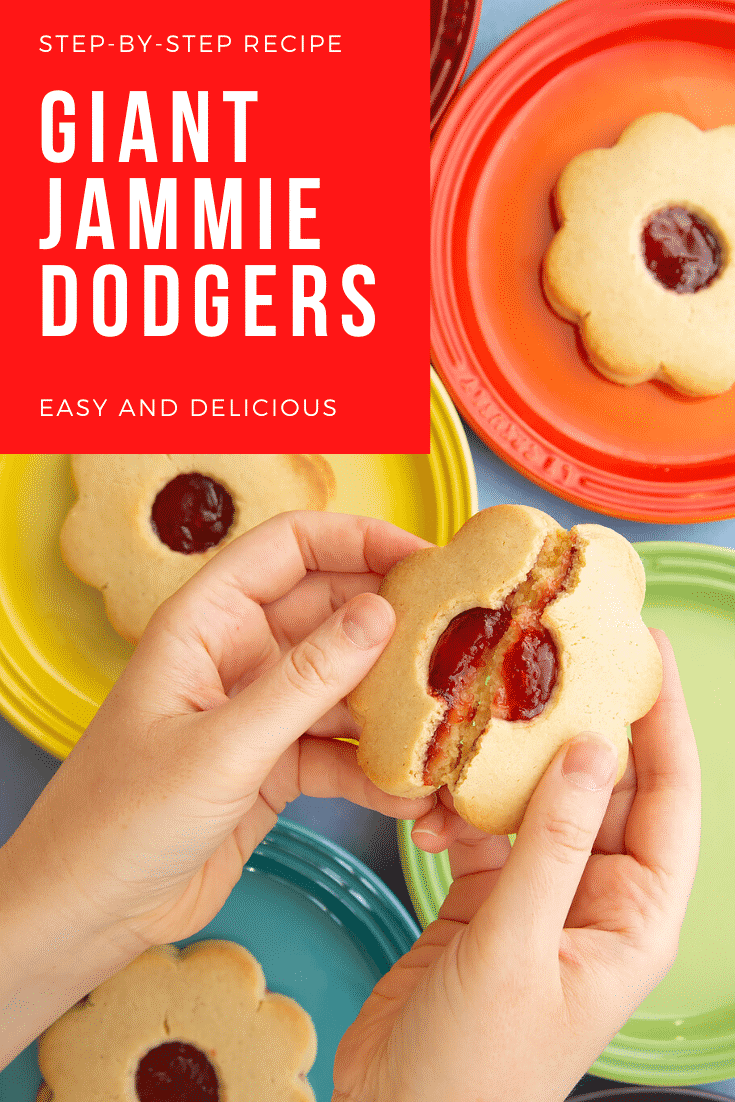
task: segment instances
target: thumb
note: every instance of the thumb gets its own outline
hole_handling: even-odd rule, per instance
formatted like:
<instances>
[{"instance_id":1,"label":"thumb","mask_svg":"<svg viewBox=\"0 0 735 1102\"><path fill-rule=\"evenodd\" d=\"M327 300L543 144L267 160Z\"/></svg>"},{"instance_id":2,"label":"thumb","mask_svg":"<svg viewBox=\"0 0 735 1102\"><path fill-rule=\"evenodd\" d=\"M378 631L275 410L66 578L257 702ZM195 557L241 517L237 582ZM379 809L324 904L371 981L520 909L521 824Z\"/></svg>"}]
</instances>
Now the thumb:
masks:
<instances>
[{"instance_id":1,"label":"thumb","mask_svg":"<svg viewBox=\"0 0 735 1102\"><path fill-rule=\"evenodd\" d=\"M567 743L557 754L533 793L513 847L492 894L483 906L487 913L478 923L484 926L483 919L516 937L521 928L530 947L535 949L553 946L554 953L558 952L559 938L606 810L617 771L617 750L610 741L594 733L585 733Z\"/></svg>"},{"instance_id":2,"label":"thumb","mask_svg":"<svg viewBox=\"0 0 735 1102\"><path fill-rule=\"evenodd\" d=\"M221 733L224 722L247 760L249 769L265 776L285 750L359 683L375 662L391 636L395 622L394 609L385 599L374 593L363 593L353 598L283 656L280 661L227 703L217 716Z\"/></svg>"}]
</instances>

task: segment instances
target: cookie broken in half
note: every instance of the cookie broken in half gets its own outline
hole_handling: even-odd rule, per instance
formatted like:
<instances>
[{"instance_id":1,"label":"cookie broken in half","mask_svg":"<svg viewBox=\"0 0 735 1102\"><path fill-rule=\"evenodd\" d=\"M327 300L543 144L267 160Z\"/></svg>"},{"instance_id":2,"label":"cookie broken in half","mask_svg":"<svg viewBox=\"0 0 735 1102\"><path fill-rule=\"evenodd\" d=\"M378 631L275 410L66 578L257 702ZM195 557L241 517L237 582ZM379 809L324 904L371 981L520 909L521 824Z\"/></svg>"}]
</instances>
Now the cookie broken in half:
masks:
<instances>
[{"instance_id":1,"label":"cookie broken in half","mask_svg":"<svg viewBox=\"0 0 735 1102\"><path fill-rule=\"evenodd\" d=\"M384 791L407 797L423 796L447 784L459 815L492 834L516 831L533 790L561 744L587 730L607 736L618 748L620 777L627 761L627 723L647 713L659 694L662 676L660 654L640 615L646 590L642 560L619 533L597 524L579 525L567 532L545 513L526 506L502 505L487 509L470 519L446 547L425 549L403 560L387 575L380 592L396 609L396 632L375 666L348 699L361 729L358 758L366 774Z\"/></svg>"}]
</instances>

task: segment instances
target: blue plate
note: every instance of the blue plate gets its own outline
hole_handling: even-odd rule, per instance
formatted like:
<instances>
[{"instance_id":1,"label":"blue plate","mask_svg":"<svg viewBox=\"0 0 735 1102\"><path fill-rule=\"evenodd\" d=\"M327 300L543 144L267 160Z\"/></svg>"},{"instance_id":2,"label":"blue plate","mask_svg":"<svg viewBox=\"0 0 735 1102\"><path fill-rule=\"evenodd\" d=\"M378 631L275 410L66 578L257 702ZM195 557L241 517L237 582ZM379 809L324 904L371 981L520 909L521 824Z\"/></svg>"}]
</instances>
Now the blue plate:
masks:
<instances>
[{"instance_id":1,"label":"blue plate","mask_svg":"<svg viewBox=\"0 0 735 1102\"><path fill-rule=\"evenodd\" d=\"M252 952L262 965L268 989L294 997L313 1017L318 1039L318 1054L308 1078L319 1102L329 1102L333 1091L332 1070L337 1044L381 975L412 946L420 931L401 904L376 875L346 850L300 825L281 819L252 855L237 886L216 918L195 937L177 944L217 937L238 942ZM0 1102L34 1102L41 1081L34 1043L0 1074Z\"/></svg>"}]
</instances>

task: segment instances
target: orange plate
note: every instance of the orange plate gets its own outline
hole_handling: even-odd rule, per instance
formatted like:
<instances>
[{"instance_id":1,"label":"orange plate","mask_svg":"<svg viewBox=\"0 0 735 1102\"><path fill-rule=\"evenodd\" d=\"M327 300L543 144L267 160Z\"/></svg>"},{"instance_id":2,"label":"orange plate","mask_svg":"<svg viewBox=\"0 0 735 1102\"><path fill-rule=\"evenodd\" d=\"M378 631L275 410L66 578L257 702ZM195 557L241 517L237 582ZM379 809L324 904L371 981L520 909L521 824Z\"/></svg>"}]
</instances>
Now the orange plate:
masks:
<instances>
[{"instance_id":1,"label":"orange plate","mask_svg":"<svg viewBox=\"0 0 735 1102\"><path fill-rule=\"evenodd\" d=\"M689 400L657 382L626 388L604 379L585 360L572 325L559 319L545 302L540 285L540 263L554 232L550 194L563 167L577 152L614 143L631 120L653 111L674 111L705 129L735 122L735 3L691 0L568 0L524 26L487 58L460 93L440 129L432 150L432 205L431 252L433 361L462 413L492 449L531 480L563 498L613 516L660 522L690 522L735 516L735 389L714 398Z\"/></svg>"}]
</instances>

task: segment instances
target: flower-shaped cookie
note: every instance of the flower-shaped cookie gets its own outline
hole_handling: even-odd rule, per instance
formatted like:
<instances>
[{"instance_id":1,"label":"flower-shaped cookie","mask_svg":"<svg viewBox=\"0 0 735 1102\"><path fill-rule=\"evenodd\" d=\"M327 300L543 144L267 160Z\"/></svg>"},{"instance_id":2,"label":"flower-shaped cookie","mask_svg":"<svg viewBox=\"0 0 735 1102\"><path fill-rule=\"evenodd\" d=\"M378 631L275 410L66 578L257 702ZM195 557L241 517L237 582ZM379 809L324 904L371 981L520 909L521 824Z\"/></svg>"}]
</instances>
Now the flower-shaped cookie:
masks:
<instances>
[{"instance_id":1,"label":"flower-shaped cookie","mask_svg":"<svg viewBox=\"0 0 735 1102\"><path fill-rule=\"evenodd\" d=\"M321 455L122 455L73 455L72 473L79 496L61 528L61 550L65 563L82 580L102 590L107 614L114 628L126 638L137 642L156 607L192 576L225 543L279 512L295 509L324 509L334 491L333 472Z\"/></svg>"},{"instance_id":2,"label":"flower-shaped cookie","mask_svg":"<svg viewBox=\"0 0 735 1102\"><path fill-rule=\"evenodd\" d=\"M618 746L620 776L627 760L627 723L647 713L661 689L661 655L640 616L646 579L640 558L619 533L596 524L580 525L567 532L542 511L523 506L503 505L487 509L470 519L446 547L421 550L393 567L380 590L396 610L396 632L375 666L348 699L361 728L358 756L364 771L381 789L402 796L424 795L446 783L460 816L492 834L515 831L535 786L559 747L582 730L594 730L608 737Z\"/></svg>"},{"instance_id":3,"label":"flower-shaped cookie","mask_svg":"<svg viewBox=\"0 0 735 1102\"><path fill-rule=\"evenodd\" d=\"M253 956L237 944L221 941L198 942L180 951L168 946L152 948L69 1010L43 1034L39 1042L39 1063L49 1097L54 1102L173 1102L184 1097L191 1102L314 1102L314 1095L305 1077L316 1056L316 1037L310 1016L291 998L266 992L262 970Z\"/></svg>"},{"instance_id":4,"label":"flower-shaped cookie","mask_svg":"<svg viewBox=\"0 0 735 1102\"><path fill-rule=\"evenodd\" d=\"M706 396L724 392L735 382L735 186L735 124L703 132L680 116L661 112L640 118L627 128L614 147L584 152L567 164L555 188L555 200L561 226L543 260L543 283L548 300L557 313L578 325L581 338L592 362L606 378L627 386L658 378L688 396Z\"/></svg>"}]
</instances>

